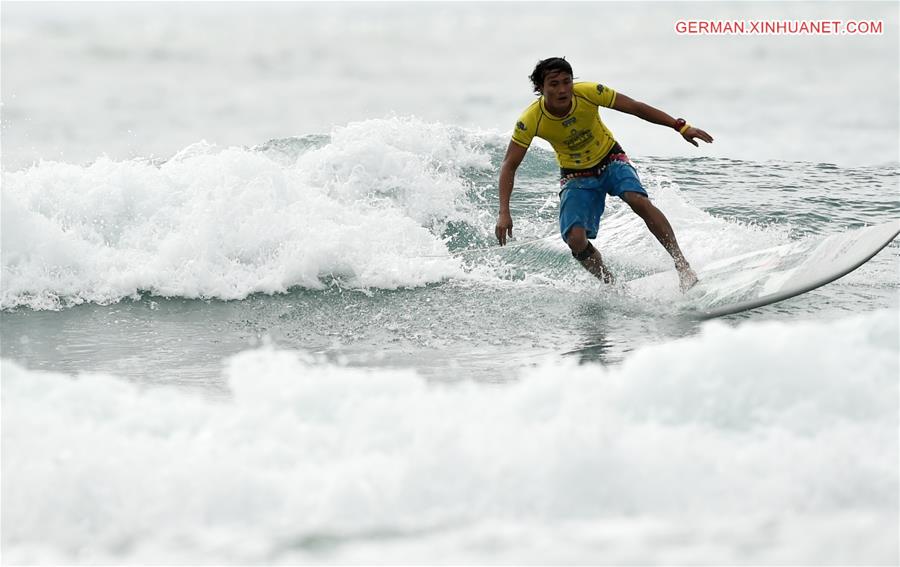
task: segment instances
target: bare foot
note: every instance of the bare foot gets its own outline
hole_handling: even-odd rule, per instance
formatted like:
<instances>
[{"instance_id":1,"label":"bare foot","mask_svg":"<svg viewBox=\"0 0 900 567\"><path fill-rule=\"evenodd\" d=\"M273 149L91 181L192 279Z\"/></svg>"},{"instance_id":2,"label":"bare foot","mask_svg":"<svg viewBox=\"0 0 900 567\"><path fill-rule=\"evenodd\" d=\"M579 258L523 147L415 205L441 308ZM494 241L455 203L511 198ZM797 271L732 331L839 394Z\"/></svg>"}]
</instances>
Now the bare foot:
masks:
<instances>
[{"instance_id":1,"label":"bare foot","mask_svg":"<svg viewBox=\"0 0 900 567\"><path fill-rule=\"evenodd\" d=\"M615 284L616 280L615 276L608 269L604 267L602 270L602 281L607 284Z\"/></svg>"},{"instance_id":2,"label":"bare foot","mask_svg":"<svg viewBox=\"0 0 900 567\"><path fill-rule=\"evenodd\" d=\"M699 282L698 278L695 272L688 266L686 266L678 269L680 292L685 293Z\"/></svg>"}]
</instances>

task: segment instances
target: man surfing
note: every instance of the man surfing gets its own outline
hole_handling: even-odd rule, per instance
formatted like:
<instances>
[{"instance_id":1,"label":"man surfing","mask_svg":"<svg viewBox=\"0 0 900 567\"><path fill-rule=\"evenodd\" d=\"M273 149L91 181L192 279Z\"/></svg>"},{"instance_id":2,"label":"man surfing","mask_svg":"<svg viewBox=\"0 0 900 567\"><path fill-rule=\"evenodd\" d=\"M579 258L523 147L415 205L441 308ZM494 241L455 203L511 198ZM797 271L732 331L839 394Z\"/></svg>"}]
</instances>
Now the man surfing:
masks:
<instances>
[{"instance_id":1,"label":"man surfing","mask_svg":"<svg viewBox=\"0 0 900 567\"><path fill-rule=\"evenodd\" d=\"M671 226L664 214L652 204L626 154L600 119L598 110L600 106L631 114L650 122L674 128L687 141L698 147L697 138L711 144L713 139L709 134L644 103L637 101L602 84L585 82L573 83L572 67L564 58L553 57L539 61L530 77L535 93L542 95L524 111L516 125L501 168L499 182L500 209L495 234L501 246L512 236L513 224L509 206L516 172L535 136L547 140L554 149L560 168L561 180L559 222L561 236L581 265L604 283L613 283L614 277L604 264L601 255L589 240L596 238L607 194L621 198L643 219L651 232L673 258L683 292L697 283L697 276L680 249Z\"/></svg>"}]
</instances>

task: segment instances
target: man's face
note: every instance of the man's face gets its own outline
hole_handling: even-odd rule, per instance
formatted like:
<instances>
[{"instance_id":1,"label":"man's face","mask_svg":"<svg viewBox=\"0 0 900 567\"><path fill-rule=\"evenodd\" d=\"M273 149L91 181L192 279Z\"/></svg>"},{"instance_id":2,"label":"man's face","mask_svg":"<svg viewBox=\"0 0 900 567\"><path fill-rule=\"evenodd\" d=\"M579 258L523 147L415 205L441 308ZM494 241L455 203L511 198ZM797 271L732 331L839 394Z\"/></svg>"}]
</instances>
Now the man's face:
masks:
<instances>
[{"instance_id":1,"label":"man's face","mask_svg":"<svg viewBox=\"0 0 900 567\"><path fill-rule=\"evenodd\" d=\"M567 106L571 103L572 97L573 80L571 74L564 71L550 71L544 78L543 86L541 92L547 102L554 107L560 107Z\"/></svg>"}]
</instances>

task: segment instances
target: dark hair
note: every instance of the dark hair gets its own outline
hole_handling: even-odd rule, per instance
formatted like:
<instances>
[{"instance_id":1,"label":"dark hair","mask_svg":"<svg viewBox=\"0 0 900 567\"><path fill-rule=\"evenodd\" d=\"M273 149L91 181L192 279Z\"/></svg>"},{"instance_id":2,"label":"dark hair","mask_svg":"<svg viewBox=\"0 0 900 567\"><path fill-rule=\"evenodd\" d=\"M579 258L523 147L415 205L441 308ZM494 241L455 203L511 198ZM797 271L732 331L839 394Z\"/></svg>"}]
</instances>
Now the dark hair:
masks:
<instances>
[{"instance_id":1,"label":"dark hair","mask_svg":"<svg viewBox=\"0 0 900 567\"><path fill-rule=\"evenodd\" d=\"M571 75L573 74L571 65L566 61L564 57L553 57L538 61L533 72L529 77L532 82L535 94L539 93L543 86L544 80L548 73L563 71Z\"/></svg>"}]
</instances>

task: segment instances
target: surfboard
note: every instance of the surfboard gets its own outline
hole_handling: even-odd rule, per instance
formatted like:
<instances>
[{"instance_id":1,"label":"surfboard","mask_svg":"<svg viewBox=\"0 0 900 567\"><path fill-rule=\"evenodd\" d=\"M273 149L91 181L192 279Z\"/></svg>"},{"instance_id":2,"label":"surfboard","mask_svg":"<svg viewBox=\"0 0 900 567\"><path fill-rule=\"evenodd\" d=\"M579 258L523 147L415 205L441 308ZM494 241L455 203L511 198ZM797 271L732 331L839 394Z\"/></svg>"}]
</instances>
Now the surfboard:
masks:
<instances>
[{"instance_id":1,"label":"surfboard","mask_svg":"<svg viewBox=\"0 0 900 567\"><path fill-rule=\"evenodd\" d=\"M808 292L842 277L863 265L894 240L900 232L900 220L894 220L883 224L856 229L822 238L810 238L713 262L696 270L700 282L683 295L678 288L678 279L676 270L658 273L624 283L625 292L634 296L665 301L669 299L679 304L687 315L701 319L719 317L775 303Z\"/></svg>"}]
</instances>

